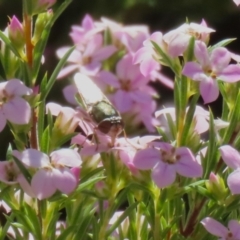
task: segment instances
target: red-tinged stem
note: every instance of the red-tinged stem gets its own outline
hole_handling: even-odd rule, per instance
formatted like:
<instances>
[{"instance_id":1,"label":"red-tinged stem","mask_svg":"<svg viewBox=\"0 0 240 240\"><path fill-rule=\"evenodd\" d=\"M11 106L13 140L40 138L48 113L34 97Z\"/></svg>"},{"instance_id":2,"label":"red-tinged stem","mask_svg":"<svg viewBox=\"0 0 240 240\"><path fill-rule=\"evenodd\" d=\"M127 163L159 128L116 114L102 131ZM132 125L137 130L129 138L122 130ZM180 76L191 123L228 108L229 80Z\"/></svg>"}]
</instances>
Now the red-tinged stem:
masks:
<instances>
[{"instance_id":1,"label":"red-tinged stem","mask_svg":"<svg viewBox=\"0 0 240 240\"><path fill-rule=\"evenodd\" d=\"M196 224L197 223L197 219L200 212L206 201L206 199L202 199L202 200L199 205L196 206L189 219L186 227L185 228L184 230L180 224L180 230L181 234L185 237L189 237L193 232Z\"/></svg>"}]
</instances>

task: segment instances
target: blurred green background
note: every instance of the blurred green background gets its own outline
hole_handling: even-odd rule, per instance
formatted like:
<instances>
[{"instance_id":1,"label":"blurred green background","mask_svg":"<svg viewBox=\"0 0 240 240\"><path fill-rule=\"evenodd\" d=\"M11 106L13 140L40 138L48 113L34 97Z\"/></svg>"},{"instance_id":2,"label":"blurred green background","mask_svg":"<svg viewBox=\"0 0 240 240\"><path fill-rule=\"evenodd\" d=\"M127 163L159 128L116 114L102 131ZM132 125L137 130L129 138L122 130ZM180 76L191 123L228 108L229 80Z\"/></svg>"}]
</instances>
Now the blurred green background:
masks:
<instances>
[{"instance_id":1,"label":"blurred green background","mask_svg":"<svg viewBox=\"0 0 240 240\"><path fill-rule=\"evenodd\" d=\"M219 41L225 38L239 38L227 47L231 51L240 54L240 8L235 5L232 0L141 0L90 0L86 1L80 0L74 0L64 13L57 21L52 30L46 50L45 54L46 62L43 67L44 72L46 69L50 74L56 65L57 61L55 53L57 48L62 46L71 44L71 40L69 34L72 25L80 24L83 17L86 13L90 14L95 20L99 20L103 16L127 24L145 24L149 26L151 32L159 30L164 33L183 24L188 17L189 22L193 22L200 23L203 18L210 27L217 31L211 35L210 44L214 44ZM0 0L0 29L3 30L7 26L8 18L15 15L21 20L21 0ZM161 105L168 101L172 96L172 91L166 89L157 82L154 87L158 88L161 95L160 103ZM61 95L60 90L63 86L67 84L66 81L59 81L50 95L49 100L58 100ZM221 105L221 99L210 105L218 116L220 112L219 109ZM3 145L8 143L8 139L5 138L1 140L2 133L0 136L0 144L3 144L1 149L5 148ZM0 149L0 160L4 155ZM56 4L60 4L64 0L58 0ZM170 74L167 70L166 74Z\"/></svg>"}]
</instances>

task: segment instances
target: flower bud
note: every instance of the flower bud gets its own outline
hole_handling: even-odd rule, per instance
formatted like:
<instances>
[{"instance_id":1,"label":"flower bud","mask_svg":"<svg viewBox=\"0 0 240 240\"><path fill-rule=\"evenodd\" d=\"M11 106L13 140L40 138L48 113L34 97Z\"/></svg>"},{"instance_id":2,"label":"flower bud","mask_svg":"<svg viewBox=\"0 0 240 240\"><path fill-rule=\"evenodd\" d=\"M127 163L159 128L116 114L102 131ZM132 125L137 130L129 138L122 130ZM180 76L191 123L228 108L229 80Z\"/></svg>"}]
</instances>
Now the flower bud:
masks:
<instances>
[{"instance_id":1,"label":"flower bud","mask_svg":"<svg viewBox=\"0 0 240 240\"><path fill-rule=\"evenodd\" d=\"M218 175L216 175L212 172L211 172L209 177L209 181L207 183L206 181L206 186L209 191L217 200L221 201L225 200L228 194L227 188L225 187L224 180Z\"/></svg>"},{"instance_id":2,"label":"flower bud","mask_svg":"<svg viewBox=\"0 0 240 240\"><path fill-rule=\"evenodd\" d=\"M34 34L32 40L32 44L35 45L36 45L39 40L41 37L42 33L50 19L52 18L53 14L52 10L48 10L47 12L42 13L38 15L35 25Z\"/></svg>"},{"instance_id":3,"label":"flower bud","mask_svg":"<svg viewBox=\"0 0 240 240\"><path fill-rule=\"evenodd\" d=\"M10 18L10 22L8 26L8 32L9 38L13 44L17 49L22 49L24 47L25 41L25 37L23 27L19 20L18 20L16 16L13 16L11 20Z\"/></svg>"},{"instance_id":4,"label":"flower bud","mask_svg":"<svg viewBox=\"0 0 240 240\"><path fill-rule=\"evenodd\" d=\"M32 7L33 11L32 12L33 14L37 14L43 12L52 6L56 3L56 0L32 0Z\"/></svg>"}]
</instances>

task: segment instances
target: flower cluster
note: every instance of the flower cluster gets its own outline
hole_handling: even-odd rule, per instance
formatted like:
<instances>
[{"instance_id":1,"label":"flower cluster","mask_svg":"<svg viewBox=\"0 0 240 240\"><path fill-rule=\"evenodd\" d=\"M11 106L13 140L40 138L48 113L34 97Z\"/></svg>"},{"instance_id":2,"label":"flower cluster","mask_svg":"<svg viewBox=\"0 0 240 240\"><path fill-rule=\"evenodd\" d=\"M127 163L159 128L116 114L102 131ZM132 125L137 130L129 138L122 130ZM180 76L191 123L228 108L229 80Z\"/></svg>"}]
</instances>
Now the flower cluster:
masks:
<instances>
[{"instance_id":1,"label":"flower cluster","mask_svg":"<svg viewBox=\"0 0 240 240\"><path fill-rule=\"evenodd\" d=\"M23 22L13 15L5 31L0 31L1 72L0 93L0 135L6 128L11 134L4 160L0 161L0 193L1 225L0 238L23 239L154 239L215 239L211 234L221 239L240 240L239 220L240 180L240 134L239 130L240 112L240 66L237 62L240 57L226 49L233 39L228 39L210 45L210 34L215 32L203 19L201 23L185 23L179 27L163 34L159 31L150 33L148 27L143 25L126 26L105 18L95 21L89 14L85 15L80 25L72 26L70 36L74 46L65 46L56 51L59 62L51 75L38 73L44 62L44 50L50 30L57 17L71 1L69 0L50 9L55 4L56 0L23 0ZM151 82L157 80L174 92L174 106L162 108L156 98L163 89L153 89ZM47 101L53 86L60 79L70 82L63 90L63 94L71 106L63 106L58 103ZM223 100L222 115L217 119L209 104L216 101L220 96ZM161 72L162 66L168 67L175 75L174 80L170 79ZM205 106L199 105L202 97Z\"/></svg>"}]
</instances>

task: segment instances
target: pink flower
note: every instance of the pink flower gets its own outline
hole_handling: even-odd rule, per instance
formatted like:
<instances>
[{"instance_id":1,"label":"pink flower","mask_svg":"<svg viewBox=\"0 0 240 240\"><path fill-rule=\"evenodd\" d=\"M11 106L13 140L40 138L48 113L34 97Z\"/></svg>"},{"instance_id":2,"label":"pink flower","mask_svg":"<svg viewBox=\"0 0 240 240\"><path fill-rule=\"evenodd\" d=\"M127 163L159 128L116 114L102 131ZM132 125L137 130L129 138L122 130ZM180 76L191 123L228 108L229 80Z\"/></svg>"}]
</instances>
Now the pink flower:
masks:
<instances>
[{"instance_id":1,"label":"pink flower","mask_svg":"<svg viewBox=\"0 0 240 240\"><path fill-rule=\"evenodd\" d=\"M228 227L226 227L219 222L214 219L210 217L205 217L201 222L205 229L210 233L215 236L220 237L221 240L240 240L240 225L238 221L236 220L230 220L228 223Z\"/></svg>"},{"instance_id":2,"label":"pink flower","mask_svg":"<svg viewBox=\"0 0 240 240\"><path fill-rule=\"evenodd\" d=\"M146 77L148 77L153 80L157 79L162 83L168 87L173 89L173 81L169 79L165 76L164 75L159 73L158 71L160 70L160 65L158 61L159 57L155 52L153 46L152 41L156 42L160 47L164 49L164 44L162 38L162 33L160 32L154 32L148 39L143 42L143 47L139 49L138 50L134 55L133 59L133 63L135 64L139 63L140 65L140 72Z\"/></svg>"},{"instance_id":3,"label":"pink flower","mask_svg":"<svg viewBox=\"0 0 240 240\"><path fill-rule=\"evenodd\" d=\"M227 184L232 194L240 194L240 154L237 150L232 147L228 145L225 145L219 148L223 160L227 165L227 166L233 169L235 170L231 173L230 174L227 179Z\"/></svg>"},{"instance_id":4,"label":"pink flower","mask_svg":"<svg viewBox=\"0 0 240 240\"><path fill-rule=\"evenodd\" d=\"M54 103L47 103L46 108L46 113L50 112L53 116L57 116L54 127L55 126L65 134L69 134L73 132L77 126L80 120L80 119L76 117L77 113L75 110L69 107L63 107L58 104Z\"/></svg>"},{"instance_id":5,"label":"pink flower","mask_svg":"<svg viewBox=\"0 0 240 240\"><path fill-rule=\"evenodd\" d=\"M128 52L133 53L137 51L142 45L143 41L147 39L149 36L149 30L147 26L143 25L137 25L123 26L123 25L103 17L101 19L102 23L98 24L101 26L101 24L103 25L106 30L110 30L110 32L112 35L112 40L115 45L118 46L120 45L119 42L127 48Z\"/></svg>"},{"instance_id":6,"label":"pink flower","mask_svg":"<svg viewBox=\"0 0 240 240\"><path fill-rule=\"evenodd\" d=\"M236 64L229 64L231 59L231 55L226 48L220 47L215 48L209 55L206 45L202 42L196 42L194 52L196 58L198 62L187 62L183 69L182 74L190 78L195 81L200 81L200 91L202 98L203 96L204 103L208 103L216 100L219 94L219 92L217 84L217 80L225 81L230 83L240 81L240 66Z\"/></svg>"},{"instance_id":7,"label":"pink flower","mask_svg":"<svg viewBox=\"0 0 240 240\"><path fill-rule=\"evenodd\" d=\"M196 177L200 177L202 174L202 168L192 153L189 149L185 147L175 148L171 145L167 143L155 143L153 144L154 148L149 148L138 151L133 159L133 163L135 167L139 169L144 170L152 169L152 176L153 180L158 187L162 188L166 187L170 185L175 181L176 177L176 173L177 173L183 176L192 178Z\"/></svg>"},{"instance_id":8,"label":"pink flower","mask_svg":"<svg viewBox=\"0 0 240 240\"><path fill-rule=\"evenodd\" d=\"M234 3L238 6L240 4L240 0L233 0Z\"/></svg>"},{"instance_id":9,"label":"pink flower","mask_svg":"<svg viewBox=\"0 0 240 240\"><path fill-rule=\"evenodd\" d=\"M205 110L201 107L200 106L196 106L192 124L193 124L194 128L195 131L199 134L206 132L209 128L209 124L207 120L209 119L209 112ZM169 126L168 125L167 115L168 113L174 123L176 120L175 112L175 108L171 107L167 108L166 108L156 111L155 113L155 117L159 120L161 128L168 134L170 134ZM188 111L188 108L185 110Z\"/></svg>"},{"instance_id":10,"label":"pink flower","mask_svg":"<svg viewBox=\"0 0 240 240\"><path fill-rule=\"evenodd\" d=\"M103 37L101 34L97 34L92 36L86 44L83 49L75 49L69 57L68 59L69 65L61 70L57 78L61 78L67 75L75 70L79 69L80 72L87 75L95 75L100 70L102 65L101 62L106 59L110 57L112 54L116 52L116 48L113 45L103 46ZM57 50L57 56L61 59L64 55L69 49L69 47L63 47Z\"/></svg>"},{"instance_id":11,"label":"pink flower","mask_svg":"<svg viewBox=\"0 0 240 240\"><path fill-rule=\"evenodd\" d=\"M86 14L83 19L81 23L81 26L77 25L72 26L72 30L70 34L71 38L72 38L73 42L77 47L77 48L79 51L83 51L87 43L93 35L102 31L103 31L104 28L100 26L97 26L97 25L89 14Z\"/></svg>"},{"instance_id":12,"label":"pink flower","mask_svg":"<svg viewBox=\"0 0 240 240\"><path fill-rule=\"evenodd\" d=\"M30 95L32 92L32 90L25 86L20 80L16 79L12 79L5 82L1 82L0 85L0 102L1 100L0 109L0 130L1 132L4 128L6 124L7 120L15 124L28 124L30 120L31 114L31 108L28 102L21 97L24 95Z\"/></svg>"},{"instance_id":13,"label":"pink flower","mask_svg":"<svg viewBox=\"0 0 240 240\"><path fill-rule=\"evenodd\" d=\"M117 64L116 68L116 72L117 76L116 76L109 72L103 71L99 73L99 80L108 85L113 87L115 89L115 93L111 96L111 100L118 110L122 113L130 111L133 107L134 103L138 103L142 104L147 103L147 104L151 103L152 99L150 90L147 84L149 82L149 78L143 76L139 70L139 68L137 65L133 65L132 60L132 55L128 54L123 57Z\"/></svg>"},{"instance_id":14,"label":"pink flower","mask_svg":"<svg viewBox=\"0 0 240 240\"><path fill-rule=\"evenodd\" d=\"M80 167L81 161L79 154L75 151L71 149L62 149L55 151L50 154L50 158L44 153L38 151L34 149L28 149L20 153L17 151L13 151L14 156L18 158L25 165L34 169L38 169L32 178L31 183L31 187L33 192L38 199L43 199L47 198L51 196L58 190L63 193L69 194L76 188L78 181L75 176L75 174L67 167ZM22 184L23 189L25 190L25 186L26 185Z\"/></svg>"},{"instance_id":15,"label":"pink flower","mask_svg":"<svg viewBox=\"0 0 240 240\"><path fill-rule=\"evenodd\" d=\"M165 34L163 37L164 42L168 45L168 50L169 54L173 57L175 57L179 56L183 54L187 48L190 40L192 36L193 37L197 40L203 41L207 41L210 33L216 31L212 29L207 27L204 21L200 24L192 23L186 23L175 29Z\"/></svg>"}]
</instances>

